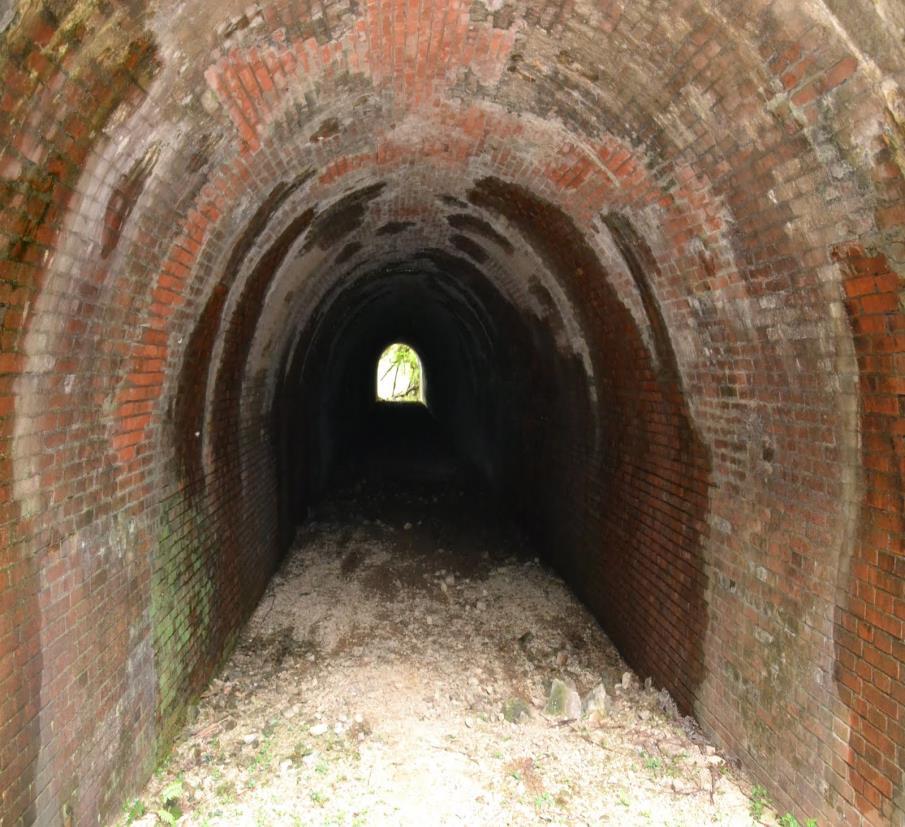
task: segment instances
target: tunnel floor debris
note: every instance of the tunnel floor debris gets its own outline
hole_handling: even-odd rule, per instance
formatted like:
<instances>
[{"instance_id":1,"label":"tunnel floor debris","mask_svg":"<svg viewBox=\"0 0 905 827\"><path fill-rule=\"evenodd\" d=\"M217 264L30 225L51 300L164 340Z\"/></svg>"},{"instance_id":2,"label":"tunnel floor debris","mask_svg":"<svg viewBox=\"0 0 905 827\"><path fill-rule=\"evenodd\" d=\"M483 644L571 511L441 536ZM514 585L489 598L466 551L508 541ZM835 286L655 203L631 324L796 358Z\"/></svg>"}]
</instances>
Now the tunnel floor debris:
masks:
<instances>
[{"instance_id":1,"label":"tunnel floor debris","mask_svg":"<svg viewBox=\"0 0 905 827\"><path fill-rule=\"evenodd\" d=\"M129 802L120 823L210 825L679 825L776 823L744 775L710 745L690 720L680 718L667 694L640 683L587 611L558 577L540 563L520 534L491 515L490 503L441 486L379 493L360 484L330 498L304 527L243 633L231 659L210 686L172 752L139 799ZM554 679L565 700L563 713L553 715L548 702ZM589 715L576 708L573 688L584 701L595 689L596 711Z\"/></svg>"}]
</instances>

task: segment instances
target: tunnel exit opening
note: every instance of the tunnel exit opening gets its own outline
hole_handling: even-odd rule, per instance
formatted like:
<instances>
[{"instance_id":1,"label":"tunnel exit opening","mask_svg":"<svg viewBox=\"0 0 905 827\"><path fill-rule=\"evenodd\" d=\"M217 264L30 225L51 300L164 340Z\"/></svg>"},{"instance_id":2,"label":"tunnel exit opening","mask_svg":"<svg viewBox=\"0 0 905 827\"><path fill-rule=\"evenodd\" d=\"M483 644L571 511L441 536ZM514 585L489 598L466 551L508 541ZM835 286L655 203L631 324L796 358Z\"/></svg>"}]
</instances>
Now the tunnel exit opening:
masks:
<instances>
[{"instance_id":1,"label":"tunnel exit opening","mask_svg":"<svg viewBox=\"0 0 905 827\"><path fill-rule=\"evenodd\" d=\"M426 404L425 379L421 358L415 349L401 342L394 342L385 348L378 360L376 371L376 396L379 401L395 404Z\"/></svg>"}]
</instances>

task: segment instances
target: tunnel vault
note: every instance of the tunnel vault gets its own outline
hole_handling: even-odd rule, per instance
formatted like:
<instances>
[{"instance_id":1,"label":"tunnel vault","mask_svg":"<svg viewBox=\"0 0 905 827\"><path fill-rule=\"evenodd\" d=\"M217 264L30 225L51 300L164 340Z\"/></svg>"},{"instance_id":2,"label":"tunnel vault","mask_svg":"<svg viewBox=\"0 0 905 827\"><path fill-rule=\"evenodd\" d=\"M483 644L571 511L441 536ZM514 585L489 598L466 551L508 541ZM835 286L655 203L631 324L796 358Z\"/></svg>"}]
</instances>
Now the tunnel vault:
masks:
<instances>
[{"instance_id":1,"label":"tunnel vault","mask_svg":"<svg viewBox=\"0 0 905 827\"><path fill-rule=\"evenodd\" d=\"M828 824L902 824L905 817L905 557L902 550L902 276L905 271L905 115L902 6L885 0L790 2L453 0L258 4L20 0L0 11L0 416L3 433L0 547L0 822L79 823L106 817L147 777L259 598L294 531L342 461L373 399L373 366L382 346L400 339L417 348L431 377L430 408L460 452L535 537L639 673L664 689L789 809Z\"/></svg>"}]
</instances>

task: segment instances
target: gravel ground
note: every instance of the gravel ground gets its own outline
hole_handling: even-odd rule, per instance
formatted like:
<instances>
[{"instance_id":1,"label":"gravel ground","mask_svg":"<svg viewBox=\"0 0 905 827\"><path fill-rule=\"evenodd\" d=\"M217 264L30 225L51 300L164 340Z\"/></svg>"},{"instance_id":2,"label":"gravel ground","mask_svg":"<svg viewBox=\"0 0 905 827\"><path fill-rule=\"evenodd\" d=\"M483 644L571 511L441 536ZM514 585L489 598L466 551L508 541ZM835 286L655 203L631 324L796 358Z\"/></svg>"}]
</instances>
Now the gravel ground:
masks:
<instances>
[{"instance_id":1,"label":"gravel ground","mask_svg":"<svg viewBox=\"0 0 905 827\"><path fill-rule=\"evenodd\" d=\"M119 823L210 825L729 825L774 824L776 818L747 779L710 745L690 720L679 719L668 695L638 681L592 617L556 575L541 565L520 533L490 514L486 502L447 488L399 489L381 496L360 485L330 499L304 528L244 631L233 657L207 690L169 758ZM552 685L565 708L548 706Z\"/></svg>"}]
</instances>

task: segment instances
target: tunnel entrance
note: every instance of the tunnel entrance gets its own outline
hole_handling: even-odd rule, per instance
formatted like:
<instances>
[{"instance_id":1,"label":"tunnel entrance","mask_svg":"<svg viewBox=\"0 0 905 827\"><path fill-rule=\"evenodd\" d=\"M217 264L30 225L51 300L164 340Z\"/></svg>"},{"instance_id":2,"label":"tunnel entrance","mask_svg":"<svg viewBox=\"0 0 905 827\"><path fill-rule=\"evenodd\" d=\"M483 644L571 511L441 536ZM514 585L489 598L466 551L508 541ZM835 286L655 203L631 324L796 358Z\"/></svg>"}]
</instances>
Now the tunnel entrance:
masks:
<instances>
[{"instance_id":1,"label":"tunnel entrance","mask_svg":"<svg viewBox=\"0 0 905 827\"><path fill-rule=\"evenodd\" d=\"M905 821L905 465L905 346L902 293L905 282L905 5L899 0L505 2L501 0L150 3L145 0L1 0L0 18L0 823L99 823L145 780L268 590L298 531L314 530L320 515L351 486L465 491L509 515L596 618L625 659L751 770L783 807L828 824L899 825ZM408 405L381 399L376 364L389 343L404 343L420 357L422 382ZM338 554L349 543L372 543L354 522L321 539ZM341 608L355 605L361 584L335 594Z\"/></svg>"}]
</instances>

